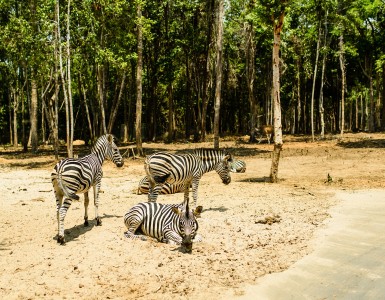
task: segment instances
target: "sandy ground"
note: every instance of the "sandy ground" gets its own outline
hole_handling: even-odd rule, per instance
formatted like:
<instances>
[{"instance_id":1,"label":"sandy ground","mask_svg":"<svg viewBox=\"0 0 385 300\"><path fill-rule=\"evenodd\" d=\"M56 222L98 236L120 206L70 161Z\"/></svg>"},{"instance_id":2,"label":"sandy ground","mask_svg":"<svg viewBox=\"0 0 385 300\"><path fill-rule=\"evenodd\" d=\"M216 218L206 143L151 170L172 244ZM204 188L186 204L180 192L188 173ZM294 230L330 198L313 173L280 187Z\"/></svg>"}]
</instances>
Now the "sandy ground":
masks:
<instances>
[{"instance_id":1,"label":"sandy ground","mask_svg":"<svg viewBox=\"0 0 385 300\"><path fill-rule=\"evenodd\" d=\"M93 220L86 229L83 225L83 201L73 203L65 220L67 245L61 246L56 243L57 226L55 202L50 179L51 170L55 163L54 156L43 149L38 155L26 154L9 149L0 149L0 299L166 299L215 299L244 294L246 286L254 284L264 275L285 270L314 249L313 236L330 217L329 211L338 201L333 195L340 190L349 191L359 189L384 188L385 134L346 134L342 140L335 136L328 136L327 140L311 143L308 137L286 137L279 168L280 183L274 184L265 182L270 172L272 144L246 144L247 136L220 141L222 147L227 147L237 158L245 161L247 165L246 173L232 175L232 183L225 187L215 172L204 174L200 184L198 204L205 208L199 221L199 232L203 237L203 242L194 244L192 254L183 254L178 247L153 241L132 241L124 237L123 216L131 206L147 200L147 196L133 193L139 180L144 176L143 160L128 158L123 168L118 169L110 161L104 164L100 210L103 226L96 226ZM186 150L201 147L210 147L212 143L192 144L168 144L152 143L143 145L147 154L160 150ZM181 203L184 194L159 195L158 201L164 203ZM266 217L275 217L276 223L262 224ZM85 155L88 150L78 146L75 151ZM93 207L89 211L93 216Z\"/></svg>"}]
</instances>

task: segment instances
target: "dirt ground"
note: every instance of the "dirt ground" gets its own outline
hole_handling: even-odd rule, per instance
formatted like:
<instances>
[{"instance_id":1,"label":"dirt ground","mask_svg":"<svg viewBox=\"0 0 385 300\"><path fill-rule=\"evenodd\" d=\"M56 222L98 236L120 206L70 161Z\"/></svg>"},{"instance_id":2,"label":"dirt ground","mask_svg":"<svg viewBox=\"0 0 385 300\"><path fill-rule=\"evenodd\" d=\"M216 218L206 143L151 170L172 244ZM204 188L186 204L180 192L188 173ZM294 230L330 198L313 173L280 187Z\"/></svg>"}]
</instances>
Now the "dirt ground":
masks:
<instances>
[{"instance_id":1,"label":"dirt ground","mask_svg":"<svg viewBox=\"0 0 385 300\"><path fill-rule=\"evenodd\" d=\"M171 299L220 299L224 294L243 295L245 286L255 283L256 279L266 274L283 271L295 262L312 251L311 238L330 216L328 211L338 201L332 196L338 190L385 188L383 177L385 170L385 134L347 134L343 137L329 135L326 140L313 142L307 136L284 136L284 145L279 166L279 183L273 184L266 182L270 173L272 144L247 144L247 136L221 140L221 145L248 164L246 173L232 174L232 182L225 187L215 172L205 174L200 182L197 205L202 205L204 210L198 222L203 241L194 244L192 254L184 254L179 247L160 243L154 240L136 241L126 239L123 234L125 230L123 216L131 206L147 200L147 196L134 194L138 181L144 176L143 159L126 158L124 167L119 169L110 162L105 162L99 211L104 225L96 226L93 220L88 228L83 226L83 201L74 202L68 212L65 222L67 244L61 247L56 241L57 227L56 210L50 175L55 162L52 152L42 148L37 155L26 154L11 148L0 147L0 299ZM147 154L160 150L187 150L202 147L210 147L213 143L184 143L172 144L150 143L143 145ZM158 201L164 203L179 203L183 201L183 193L171 195L160 195ZM74 149L81 155L88 153L88 149L79 146ZM93 216L93 205L88 212Z\"/></svg>"}]
</instances>

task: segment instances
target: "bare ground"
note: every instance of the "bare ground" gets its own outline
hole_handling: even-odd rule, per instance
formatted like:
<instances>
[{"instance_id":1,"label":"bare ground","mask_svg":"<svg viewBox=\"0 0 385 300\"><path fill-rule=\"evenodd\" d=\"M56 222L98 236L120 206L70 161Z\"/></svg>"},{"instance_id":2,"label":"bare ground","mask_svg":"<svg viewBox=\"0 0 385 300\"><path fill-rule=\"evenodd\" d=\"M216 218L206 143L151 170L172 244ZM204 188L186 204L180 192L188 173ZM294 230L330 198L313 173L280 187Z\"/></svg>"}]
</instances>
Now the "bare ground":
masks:
<instances>
[{"instance_id":1,"label":"bare ground","mask_svg":"<svg viewBox=\"0 0 385 300\"><path fill-rule=\"evenodd\" d=\"M118 169L110 161L104 164L100 210L103 226L96 226L93 220L86 229L83 225L83 201L73 203L65 220L67 245L61 246L56 243L57 224L55 202L49 176L55 163L52 152L43 149L36 155L24 154L13 149L0 149L0 299L170 299L217 299L229 294L243 295L245 285L255 283L256 279L266 274L282 271L313 250L311 240L316 230L324 225L329 209L337 202L333 196L336 190L384 188L383 176L385 169L385 134L346 134L343 139L331 135L324 141L310 142L309 137L286 136L279 167L280 183L274 184L268 183L273 145L246 143L247 136L221 140L221 146L226 147L247 164L246 174L232 174L232 183L224 186L215 172L205 174L200 183L198 204L205 208L199 221L199 233L204 237L203 242L194 244L192 254L183 254L178 247L153 241L132 241L124 237L123 215L133 205L147 200L146 196L133 193L139 180L144 176L143 159L127 158L123 169ZM174 144L143 144L147 154L160 150L185 150L201 147L210 147L212 143L190 144L186 143ZM165 203L181 203L184 194L159 195L158 201ZM84 155L85 147L78 147L74 149ZM92 204L89 211L93 215Z\"/></svg>"}]
</instances>

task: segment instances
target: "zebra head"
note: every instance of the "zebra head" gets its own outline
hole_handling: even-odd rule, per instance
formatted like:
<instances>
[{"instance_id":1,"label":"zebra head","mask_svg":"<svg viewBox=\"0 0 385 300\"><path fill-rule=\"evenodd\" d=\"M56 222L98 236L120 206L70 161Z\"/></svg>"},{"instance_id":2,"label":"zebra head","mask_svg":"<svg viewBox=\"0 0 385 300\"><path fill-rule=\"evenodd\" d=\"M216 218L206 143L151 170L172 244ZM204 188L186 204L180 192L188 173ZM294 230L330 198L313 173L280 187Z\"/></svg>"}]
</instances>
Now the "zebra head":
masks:
<instances>
[{"instance_id":1,"label":"zebra head","mask_svg":"<svg viewBox=\"0 0 385 300\"><path fill-rule=\"evenodd\" d=\"M231 180L230 172L232 172L232 166L231 164L233 159L232 158L231 154L226 153L222 160L215 166L215 170L218 174L222 180L223 183L227 185L228 184L232 181Z\"/></svg>"},{"instance_id":2,"label":"zebra head","mask_svg":"<svg viewBox=\"0 0 385 300\"><path fill-rule=\"evenodd\" d=\"M108 134L104 136L106 137L108 144L107 142L106 153L106 157L112 161L117 167L122 167L124 163L123 160L123 159L115 142L115 138L112 134Z\"/></svg>"},{"instance_id":3,"label":"zebra head","mask_svg":"<svg viewBox=\"0 0 385 300\"><path fill-rule=\"evenodd\" d=\"M192 245L198 229L198 223L195 216L200 215L203 209L202 206L198 206L195 210L189 210L188 204L182 209L179 207L173 207L172 210L179 217L177 222L179 223L177 225L180 232L182 239L181 245L185 248L186 253L192 253Z\"/></svg>"}]
</instances>

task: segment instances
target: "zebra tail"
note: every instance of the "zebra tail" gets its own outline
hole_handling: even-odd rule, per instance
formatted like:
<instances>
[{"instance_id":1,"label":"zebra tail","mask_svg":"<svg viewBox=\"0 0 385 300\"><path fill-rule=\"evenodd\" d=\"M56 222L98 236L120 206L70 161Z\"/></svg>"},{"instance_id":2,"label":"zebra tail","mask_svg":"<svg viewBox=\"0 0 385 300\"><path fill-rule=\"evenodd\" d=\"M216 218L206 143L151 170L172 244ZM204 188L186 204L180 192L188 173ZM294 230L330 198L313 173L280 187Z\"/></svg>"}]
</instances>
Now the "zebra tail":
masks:
<instances>
[{"instance_id":1,"label":"zebra tail","mask_svg":"<svg viewBox=\"0 0 385 300\"><path fill-rule=\"evenodd\" d=\"M170 172L169 174L168 174L161 176L154 176L154 179L156 183L160 183L164 184L167 179L168 179L171 174Z\"/></svg>"},{"instance_id":2,"label":"zebra tail","mask_svg":"<svg viewBox=\"0 0 385 300\"><path fill-rule=\"evenodd\" d=\"M156 182L154 183L160 183L164 184L167 179L168 179L171 174L171 173L161 176L153 176L150 169L150 164L148 160L148 158L146 158L145 163L145 171L148 178L151 183L151 179L154 179L152 180Z\"/></svg>"},{"instance_id":3,"label":"zebra tail","mask_svg":"<svg viewBox=\"0 0 385 300\"><path fill-rule=\"evenodd\" d=\"M61 174L57 174L57 180L59 188L62 190L65 197L75 200L79 200L80 198L79 196L74 193L69 192L68 190L63 183L62 177Z\"/></svg>"}]
</instances>

